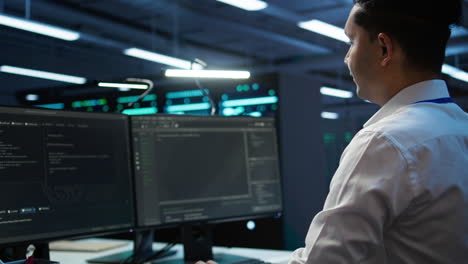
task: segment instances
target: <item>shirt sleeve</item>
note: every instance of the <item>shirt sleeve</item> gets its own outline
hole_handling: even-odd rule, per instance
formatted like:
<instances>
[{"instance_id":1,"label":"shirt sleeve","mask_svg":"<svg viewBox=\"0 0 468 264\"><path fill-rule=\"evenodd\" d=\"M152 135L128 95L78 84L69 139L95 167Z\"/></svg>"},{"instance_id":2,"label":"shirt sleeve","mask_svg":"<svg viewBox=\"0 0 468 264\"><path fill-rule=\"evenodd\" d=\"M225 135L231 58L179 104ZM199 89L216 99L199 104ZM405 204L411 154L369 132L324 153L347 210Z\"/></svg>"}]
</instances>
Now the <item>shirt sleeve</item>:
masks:
<instances>
[{"instance_id":1,"label":"shirt sleeve","mask_svg":"<svg viewBox=\"0 0 468 264\"><path fill-rule=\"evenodd\" d=\"M357 134L343 154L338 168L332 180L329 191L323 210L314 217L306 237L305 247L296 250L293 254L289 264L340 263L386 263L383 233L384 229L392 224L393 220L408 206L412 198L412 190L409 179L410 169L406 160L401 152L391 140L383 135L373 132L365 132Z\"/></svg>"}]
</instances>

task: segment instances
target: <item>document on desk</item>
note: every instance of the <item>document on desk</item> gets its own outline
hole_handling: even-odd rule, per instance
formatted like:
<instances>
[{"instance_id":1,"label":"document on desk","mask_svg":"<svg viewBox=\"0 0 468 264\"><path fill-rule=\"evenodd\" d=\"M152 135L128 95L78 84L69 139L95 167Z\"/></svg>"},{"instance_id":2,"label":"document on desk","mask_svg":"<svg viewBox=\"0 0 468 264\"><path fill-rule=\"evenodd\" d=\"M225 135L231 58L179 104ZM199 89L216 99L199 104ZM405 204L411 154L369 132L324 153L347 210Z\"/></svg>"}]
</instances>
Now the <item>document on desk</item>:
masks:
<instances>
[{"instance_id":1,"label":"document on desk","mask_svg":"<svg viewBox=\"0 0 468 264\"><path fill-rule=\"evenodd\" d=\"M130 243L127 241L104 241L82 240L73 241L71 240L62 240L49 243L49 249L56 251L69 251L92 252L96 252L103 251L124 246Z\"/></svg>"}]
</instances>

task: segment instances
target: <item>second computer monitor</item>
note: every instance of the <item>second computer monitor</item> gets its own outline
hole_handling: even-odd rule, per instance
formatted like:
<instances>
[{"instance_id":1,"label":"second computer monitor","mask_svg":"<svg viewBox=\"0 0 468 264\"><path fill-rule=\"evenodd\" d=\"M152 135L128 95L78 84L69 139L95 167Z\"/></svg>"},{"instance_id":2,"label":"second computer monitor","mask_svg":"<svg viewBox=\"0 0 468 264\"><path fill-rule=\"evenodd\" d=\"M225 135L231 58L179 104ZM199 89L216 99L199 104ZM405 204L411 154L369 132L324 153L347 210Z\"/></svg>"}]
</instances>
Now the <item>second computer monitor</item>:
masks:
<instances>
[{"instance_id":1,"label":"second computer monitor","mask_svg":"<svg viewBox=\"0 0 468 264\"><path fill-rule=\"evenodd\" d=\"M38 109L0 107L0 184L2 188L0 195L0 246L7 247L20 243L30 243L34 241L47 241L58 238L99 233L114 232L131 229L134 225L132 184L128 138L128 118L122 115L95 113L83 113Z\"/></svg>"},{"instance_id":2,"label":"second computer monitor","mask_svg":"<svg viewBox=\"0 0 468 264\"><path fill-rule=\"evenodd\" d=\"M152 115L154 116L133 116L131 120L134 160L137 208L137 220L139 226L155 226L194 222L208 222L275 214L281 212L282 204L275 122L273 118L189 116Z\"/></svg>"}]
</instances>

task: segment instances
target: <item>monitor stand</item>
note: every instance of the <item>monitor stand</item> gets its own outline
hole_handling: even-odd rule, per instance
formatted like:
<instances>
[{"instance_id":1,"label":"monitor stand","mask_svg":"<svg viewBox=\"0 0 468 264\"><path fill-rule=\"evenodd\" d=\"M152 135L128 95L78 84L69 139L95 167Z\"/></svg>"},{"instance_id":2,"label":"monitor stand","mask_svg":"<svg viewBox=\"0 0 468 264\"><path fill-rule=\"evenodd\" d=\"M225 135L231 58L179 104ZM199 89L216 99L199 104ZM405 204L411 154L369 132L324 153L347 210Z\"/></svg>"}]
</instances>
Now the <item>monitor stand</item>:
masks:
<instances>
[{"instance_id":1,"label":"monitor stand","mask_svg":"<svg viewBox=\"0 0 468 264\"><path fill-rule=\"evenodd\" d=\"M102 257L87 260L88 263L118 264L125 264L138 263L150 256L156 254L152 247L154 239L154 230L147 230L143 231L135 231L134 244L133 250L118 253ZM173 255L177 252L175 250L171 250L167 252L158 256L158 258L162 258L168 256Z\"/></svg>"},{"instance_id":2,"label":"monitor stand","mask_svg":"<svg viewBox=\"0 0 468 264\"><path fill-rule=\"evenodd\" d=\"M204 261L213 260L219 263L226 264L244 261L251 260L252 258L227 254L213 254L212 249L213 243L211 226L207 224L184 224L181 228L182 243L184 247L184 259L173 259L156 261L157 264L192 264L200 260Z\"/></svg>"},{"instance_id":3,"label":"monitor stand","mask_svg":"<svg viewBox=\"0 0 468 264\"><path fill-rule=\"evenodd\" d=\"M10 247L0 248L0 258L6 264L10 262L15 263L20 260L22 264L26 257L27 247L31 244L35 245L34 257L37 259L46 260L50 260L49 247L48 243L29 243L25 244L22 244Z\"/></svg>"}]
</instances>

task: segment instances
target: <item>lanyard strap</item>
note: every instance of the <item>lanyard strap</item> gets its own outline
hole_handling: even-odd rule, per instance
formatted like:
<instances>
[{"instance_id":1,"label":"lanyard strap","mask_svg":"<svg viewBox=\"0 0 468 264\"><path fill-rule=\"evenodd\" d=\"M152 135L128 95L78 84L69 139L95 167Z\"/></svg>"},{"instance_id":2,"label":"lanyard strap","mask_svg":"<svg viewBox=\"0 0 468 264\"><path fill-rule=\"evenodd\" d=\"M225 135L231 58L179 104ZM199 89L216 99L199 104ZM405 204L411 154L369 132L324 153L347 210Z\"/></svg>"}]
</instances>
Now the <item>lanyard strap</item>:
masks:
<instances>
[{"instance_id":1,"label":"lanyard strap","mask_svg":"<svg viewBox=\"0 0 468 264\"><path fill-rule=\"evenodd\" d=\"M453 99L449 97L445 97L447 98L441 98L429 100L425 100L416 102L417 103L434 103L441 104L450 103L454 103Z\"/></svg>"}]
</instances>

